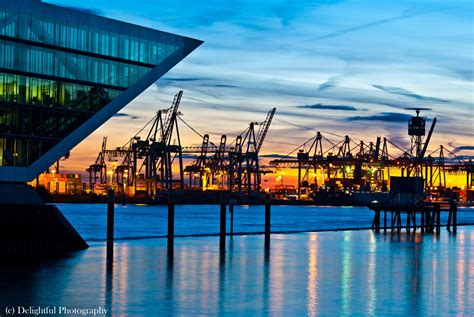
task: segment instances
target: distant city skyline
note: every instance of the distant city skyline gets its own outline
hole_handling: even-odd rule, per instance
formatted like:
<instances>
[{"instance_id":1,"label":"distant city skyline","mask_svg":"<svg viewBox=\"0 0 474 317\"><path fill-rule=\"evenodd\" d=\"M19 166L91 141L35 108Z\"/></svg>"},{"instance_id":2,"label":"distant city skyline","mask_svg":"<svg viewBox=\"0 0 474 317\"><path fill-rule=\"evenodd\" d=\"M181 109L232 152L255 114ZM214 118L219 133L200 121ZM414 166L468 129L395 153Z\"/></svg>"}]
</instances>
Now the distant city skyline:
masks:
<instances>
[{"instance_id":1,"label":"distant city skyline","mask_svg":"<svg viewBox=\"0 0 474 317\"><path fill-rule=\"evenodd\" d=\"M422 115L439 119L432 141L433 148L441 144L462 155L472 155L474 129L473 125L474 5L471 1L396 1L377 1L377 7L370 1L326 1L308 2L274 1L240 1L229 3L210 1L198 4L192 1L171 2L146 0L131 4L124 0L81 1L65 0L47 0L46 2L88 10L104 16L200 39L206 42L186 59L74 149L69 160L61 163L67 172L81 172L96 159L103 136L108 136L110 148L125 144L158 110L169 106L175 93L180 89L185 90L181 106L183 119L201 133L209 133L215 143L222 133L232 139L244 130L251 121L262 121L267 111L276 106L277 110L274 121L262 150L263 154L285 154L320 131L372 141L378 136L384 136L403 147L408 146L407 119L414 113L405 107L422 107L433 108ZM199 144L201 140L195 133L183 126L181 132L183 145Z\"/></svg>"}]
</instances>

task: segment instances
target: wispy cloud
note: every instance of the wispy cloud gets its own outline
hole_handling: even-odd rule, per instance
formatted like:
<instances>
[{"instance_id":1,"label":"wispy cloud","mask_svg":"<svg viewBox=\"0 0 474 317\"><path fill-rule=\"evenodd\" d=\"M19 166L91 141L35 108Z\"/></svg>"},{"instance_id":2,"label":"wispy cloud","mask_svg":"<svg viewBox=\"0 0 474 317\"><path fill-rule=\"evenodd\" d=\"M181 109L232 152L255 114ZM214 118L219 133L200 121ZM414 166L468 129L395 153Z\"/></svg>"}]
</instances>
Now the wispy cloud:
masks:
<instances>
[{"instance_id":1,"label":"wispy cloud","mask_svg":"<svg viewBox=\"0 0 474 317\"><path fill-rule=\"evenodd\" d=\"M277 111L265 145L266 153L286 153L314 135L315 131L331 131L336 134L371 140L377 135L392 137L402 144L409 143L405 126L410 113L400 110L406 107L433 107L434 111L426 114L439 117L432 143L437 144L446 140L456 140L456 145L468 145L472 139L472 72L474 44L472 40L472 4L468 1L377 1L377 6L370 0L267 1L241 0L234 2L211 1L200 3L189 0L174 2L159 0L137 1L132 7L129 0L81 0L80 5L86 8L96 7L109 17L204 40L205 44L181 62L154 86L126 107L126 113L140 116L141 120L112 119L117 121L105 125L97 133L101 135L117 135L118 130L125 131L124 126L139 126L159 108L168 106L177 90L182 89L185 93L181 107L185 118L197 131L213 135L241 133L251 121L262 121L270 107L277 106ZM185 128L180 131L184 145L199 143L199 139ZM100 147L100 138L88 138L89 144L77 148L81 151ZM77 0L45 0L77 7ZM298 105L315 106L311 108L297 108ZM357 113L349 107L368 112ZM96 158L95 149L91 161Z\"/></svg>"},{"instance_id":2,"label":"wispy cloud","mask_svg":"<svg viewBox=\"0 0 474 317\"><path fill-rule=\"evenodd\" d=\"M461 152L462 151L474 151L474 146L470 146L470 145L468 146L459 146L454 148L452 152L456 154L457 153Z\"/></svg>"},{"instance_id":3,"label":"wispy cloud","mask_svg":"<svg viewBox=\"0 0 474 317\"><path fill-rule=\"evenodd\" d=\"M374 83L373 87L391 94L399 95L408 97L423 101L439 102L446 103L449 101L442 99L433 97L429 97L418 94L406 89L398 87L392 87L388 86L376 85Z\"/></svg>"},{"instance_id":4,"label":"wispy cloud","mask_svg":"<svg viewBox=\"0 0 474 317\"><path fill-rule=\"evenodd\" d=\"M333 110L352 111L357 111L358 109L352 106L342 105L328 105L319 103L317 104L307 105L297 106L298 108L309 109L314 109L329 110Z\"/></svg>"},{"instance_id":5,"label":"wispy cloud","mask_svg":"<svg viewBox=\"0 0 474 317\"><path fill-rule=\"evenodd\" d=\"M240 87L235 85L221 84L204 84L203 86L209 87L222 88L238 88Z\"/></svg>"},{"instance_id":6,"label":"wispy cloud","mask_svg":"<svg viewBox=\"0 0 474 317\"><path fill-rule=\"evenodd\" d=\"M96 8L89 7L89 8L77 6L69 5L63 5L63 6L68 8L86 13L91 14L102 16L105 15L104 11Z\"/></svg>"},{"instance_id":7,"label":"wispy cloud","mask_svg":"<svg viewBox=\"0 0 474 317\"><path fill-rule=\"evenodd\" d=\"M346 118L347 121L373 121L392 122L402 122L406 123L411 117L410 115L400 113L386 112L385 112L378 115L364 116L355 116Z\"/></svg>"},{"instance_id":8,"label":"wispy cloud","mask_svg":"<svg viewBox=\"0 0 474 317\"><path fill-rule=\"evenodd\" d=\"M183 77L179 78L173 77L165 77L160 80L162 81L167 81L178 82L182 82L199 81L206 80L209 78L201 77Z\"/></svg>"},{"instance_id":9,"label":"wispy cloud","mask_svg":"<svg viewBox=\"0 0 474 317\"><path fill-rule=\"evenodd\" d=\"M121 113L117 113L113 116L115 117L122 118L128 118L133 120L138 119L139 119L139 117L134 115L131 115L127 113L125 113L119 112Z\"/></svg>"},{"instance_id":10,"label":"wispy cloud","mask_svg":"<svg viewBox=\"0 0 474 317\"><path fill-rule=\"evenodd\" d=\"M286 158L289 156L282 154L270 153L272 154L268 154L260 155L260 157L265 158Z\"/></svg>"},{"instance_id":11,"label":"wispy cloud","mask_svg":"<svg viewBox=\"0 0 474 317\"><path fill-rule=\"evenodd\" d=\"M335 31L325 35L317 37L313 40L319 40L331 38L336 37L350 33L358 31L377 26L384 24L393 22L399 20L411 18L420 14L418 13L407 13L388 18L382 19L367 23L348 28L343 29Z\"/></svg>"},{"instance_id":12,"label":"wispy cloud","mask_svg":"<svg viewBox=\"0 0 474 317\"><path fill-rule=\"evenodd\" d=\"M407 135L401 133L401 131L389 131L389 133L386 137L389 141L396 145L405 151L409 151L411 144L410 146L410 141ZM403 152L393 146L389 148L389 155L395 156L399 156L403 154Z\"/></svg>"},{"instance_id":13,"label":"wispy cloud","mask_svg":"<svg viewBox=\"0 0 474 317\"><path fill-rule=\"evenodd\" d=\"M334 87L337 86L338 82L339 82L339 78L335 76L330 78L325 82L323 83L318 86L317 91L321 91L329 89Z\"/></svg>"}]
</instances>

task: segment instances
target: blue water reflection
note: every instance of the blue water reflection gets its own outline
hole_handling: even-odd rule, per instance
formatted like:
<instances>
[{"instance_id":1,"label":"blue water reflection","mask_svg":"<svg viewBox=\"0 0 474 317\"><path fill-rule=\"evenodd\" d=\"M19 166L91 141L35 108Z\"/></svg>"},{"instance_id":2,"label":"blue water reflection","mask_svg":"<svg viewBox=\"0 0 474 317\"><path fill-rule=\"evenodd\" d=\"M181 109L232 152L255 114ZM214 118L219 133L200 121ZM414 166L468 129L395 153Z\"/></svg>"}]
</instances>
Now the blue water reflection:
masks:
<instances>
[{"instance_id":1,"label":"blue water reflection","mask_svg":"<svg viewBox=\"0 0 474 317\"><path fill-rule=\"evenodd\" d=\"M367 208L357 207L326 207L304 206L272 206L272 231L277 232L367 228L371 225L374 213ZM116 238L128 238L165 236L167 232L167 206L131 205L116 205L115 234ZM175 213L175 235L219 234L219 206L211 205L177 205ZM58 206L65 216L86 240L104 240L106 236L106 204L59 204ZM234 213L234 232L247 233L264 231L264 206L235 206ZM474 224L474 209L460 208L458 212L458 223L462 224L469 223ZM447 213L442 212L442 224L447 222ZM227 229L230 233L230 216L228 212ZM402 223L406 223L404 214L402 216ZM417 219L418 225L421 220Z\"/></svg>"},{"instance_id":2,"label":"blue water reflection","mask_svg":"<svg viewBox=\"0 0 474 317\"><path fill-rule=\"evenodd\" d=\"M135 240L116 242L113 266L108 268L105 259L105 245L101 242L94 242L90 249L65 259L51 261L29 268L0 268L0 300L2 305L64 305L76 307L108 307L114 316L135 315L149 316L225 315L301 316L336 315L466 315L474 311L474 227L460 227L456 236L443 231L440 236L428 234L386 233L377 234L370 231L325 232L293 234L273 234L269 249L265 249L262 236L257 235L229 238L226 252L221 254L217 237L177 238L173 259L167 256L166 239Z\"/></svg>"}]
</instances>

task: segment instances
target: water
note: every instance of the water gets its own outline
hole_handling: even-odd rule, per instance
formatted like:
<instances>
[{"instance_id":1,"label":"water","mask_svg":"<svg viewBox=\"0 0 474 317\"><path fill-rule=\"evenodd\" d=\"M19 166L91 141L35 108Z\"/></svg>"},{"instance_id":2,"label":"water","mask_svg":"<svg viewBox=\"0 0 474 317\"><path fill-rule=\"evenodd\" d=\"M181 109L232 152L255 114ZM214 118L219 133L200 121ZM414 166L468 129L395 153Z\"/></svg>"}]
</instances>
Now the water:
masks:
<instances>
[{"instance_id":1,"label":"water","mask_svg":"<svg viewBox=\"0 0 474 317\"><path fill-rule=\"evenodd\" d=\"M0 267L0 315L4 315L6 306L64 306L84 309L101 308L109 310L108 316L272 316L427 315L470 315L474 310L474 226L460 226L456 235L442 230L440 235L413 233L375 233L370 230L272 234L270 248L265 248L262 235L242 235L227 239L226 252L219 252L219 238L215 236L181 237L175 238L174 258L167 257L166 238L130 239L124 237L147 237L166 234L166 210L161 207L139 206L117 207L116 234L124 238L114 243L115 254L112 266L106 265L105 252L105 205L59 205L66 216L88 240L90 248L64 258L24 267ZM341 208L274 206L272 210L273 229L284 231L324 229L339 227L366 227L372 221L372 213L362 208ZM176 212L177 235L218 233L218 206L178 206ZM263 207L236 207L235 219L237 231L260 231L263 226ZM473 216L471 209L461 209L458 220L471 221Z\"/></svg>"},{"instance_id":2,"label":"water","mask_svg":"<svg viewBox=\"0 0 474 317\"><path fill-rule=\"evenodd\" d=\"M166 239L127 240L116 243L114 269L106 270L104 242L93 242L91 248L65 259L51 261L29 269L0 269L0 302L4 305L60 305L83 308L105 308L112 312L111 316L274 316L404 315L467 315L474 311L474 230L470 227L461 227L456 236L443 231L440 236L415 234L376 234L371 231L326 232L272 235L271 248L265 251L262 237L258 235L240 236L229 239L227 252L220 254L217 237L176 238L174 261L169 261L166 255Z\"/></svg>"},{"instance_id":3,"label":"water","mask_svg":"<svg viewBox=\"0 0 474 317\"><path fill-rule=\"evenodd\" d=\"M325 207L303 206L272 206L271 213L272 232L290 232L324 230L349 229L370 228L373 217L373 212L366 208L358 207ZM167 236L167 206L129 205L124 206L117 204L115 208L115 237L120 239ZM175 234L184 236L210 234L219 234L219 206L213 205L192 206L188 205L176 205L175 210ZM89 241L102 240L106 239L106 204L59 204L58 206L65 216L84 238ZM264 206L234 206L234 232L247 233L264 232ZM474 224L474 208L460 208L458 212L458 223L463 224L469 223ZM230 216L227 212L227 231L230 231ZM442 223L446 223L447 213L442 212ZM416 221L420 224L420 218Z\"/></svg>"}]
</instances>

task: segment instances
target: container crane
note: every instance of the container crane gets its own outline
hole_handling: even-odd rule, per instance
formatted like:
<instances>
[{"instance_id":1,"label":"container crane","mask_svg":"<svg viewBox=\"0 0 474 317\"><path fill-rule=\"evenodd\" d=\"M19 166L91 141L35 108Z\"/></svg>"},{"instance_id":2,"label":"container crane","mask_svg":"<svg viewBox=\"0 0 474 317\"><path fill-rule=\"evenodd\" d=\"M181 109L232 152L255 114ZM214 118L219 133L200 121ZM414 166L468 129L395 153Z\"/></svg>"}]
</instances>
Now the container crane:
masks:
<instances>
[{"instance_id":1,"label":"container crane","mask_svg":"<svg viewBox=\"0 0 474 317\"><path fill-rule=\"evenodd\" d=\"M103 138L101 149L96 159L94 164L90 165L88 169L89 175L89 187L93 193L97 183L98 180L100 184L107 184L107 169L105 159L105 154L107 142L107 138L105 135Z\"/></svg>"},{"instance_id":2,"label":"container crane","mask_svg":"<svg viewBox=\"0 0 474 317\"><path fill-rule=\"evenodd\" d=\"M242 140L243 146L246 150L239 161L239 171L243 172L243 180L240 176L239 184L245 184L248 194L252 191L260 192L261 178L261 174L258 156L276 111L275 107L267 113L266 120L260 123L255 122L251 122L248 130ZM259 129L255 133L255 126L258 125Z\"/></svg>"}]
</instances>

